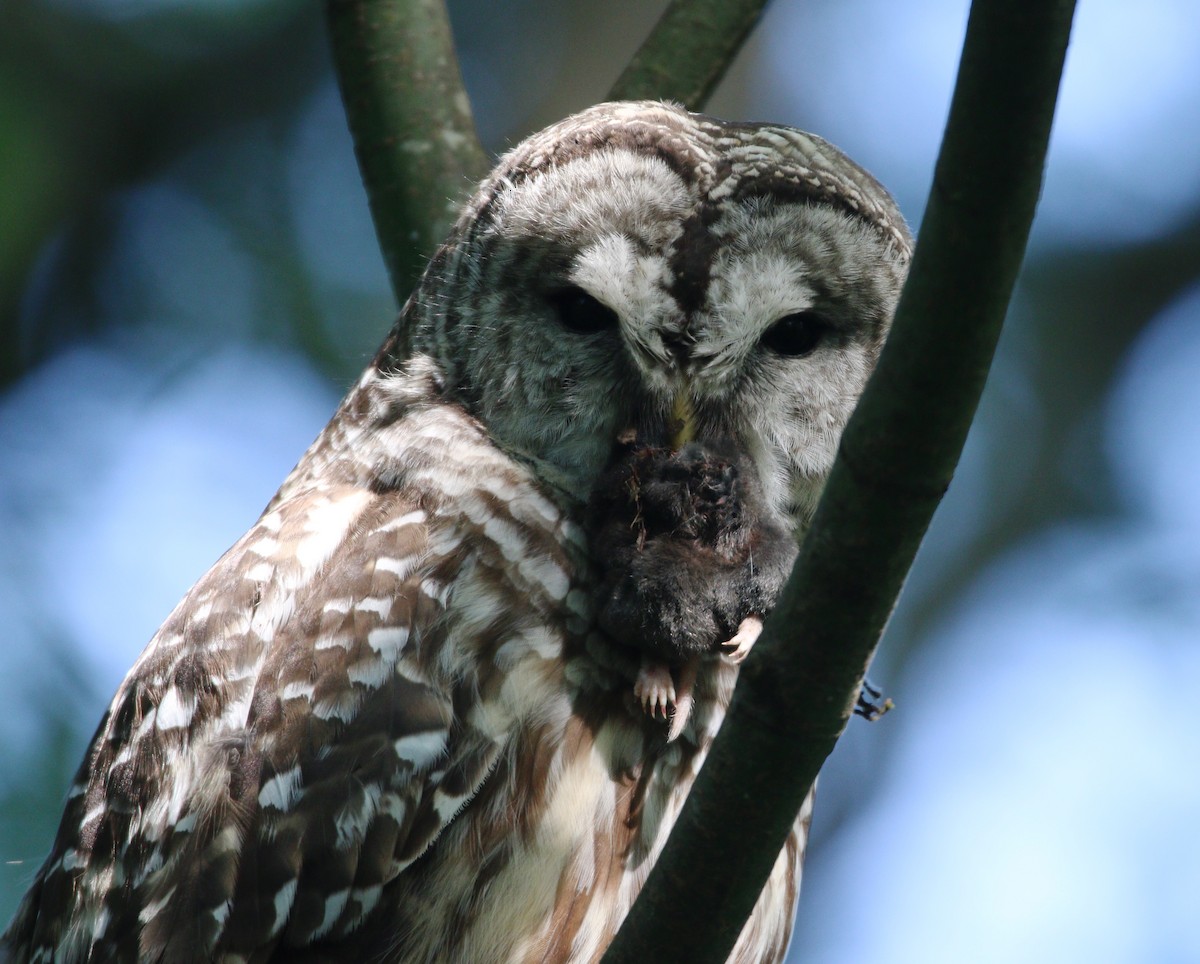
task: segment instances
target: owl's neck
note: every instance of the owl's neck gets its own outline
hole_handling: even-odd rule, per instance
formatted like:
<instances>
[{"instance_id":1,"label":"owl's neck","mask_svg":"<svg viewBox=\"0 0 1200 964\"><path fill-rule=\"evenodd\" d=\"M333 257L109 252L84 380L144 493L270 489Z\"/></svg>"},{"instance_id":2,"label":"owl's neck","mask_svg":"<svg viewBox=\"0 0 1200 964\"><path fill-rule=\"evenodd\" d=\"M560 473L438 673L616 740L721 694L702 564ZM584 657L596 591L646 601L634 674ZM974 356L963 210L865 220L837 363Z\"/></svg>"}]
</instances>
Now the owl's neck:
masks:
<instances>
[{"instance_id":1,"label":"owl's neck","mask_svg":"<svg viewBox=\"0 0 1200 964\"><path fill-rule=\"evenodd\" d=\"M378 368L379 359L396 357L387 349L398 336L394 333L375 362L366 370L325 427L299 461L265 511L300 491L350 484L381 491L414 484L411 476L423 474L418 470L436 467L446 474L464 473L469 477L488 471L492 465L511 466L514 462L528 470L530 480L568 517L579 518L588 494L580 492L571 475L554 464L497 442L463 404L446 393L443 376L435 362L426 355L412 355L397 369Z\"/></svg>"}]
</instances>

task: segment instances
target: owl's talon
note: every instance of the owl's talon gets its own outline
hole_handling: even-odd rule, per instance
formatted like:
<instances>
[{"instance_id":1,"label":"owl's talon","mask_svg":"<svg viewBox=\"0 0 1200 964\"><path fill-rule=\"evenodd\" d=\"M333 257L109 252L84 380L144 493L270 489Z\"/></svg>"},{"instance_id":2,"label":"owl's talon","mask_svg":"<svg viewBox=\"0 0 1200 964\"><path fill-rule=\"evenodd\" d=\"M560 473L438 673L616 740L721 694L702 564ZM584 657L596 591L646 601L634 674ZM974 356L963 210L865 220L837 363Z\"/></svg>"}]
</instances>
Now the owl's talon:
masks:
<instances>
[{"instance_id":1,"label":"owl's talon","mask_svg":"<svg viewBox=\"0 0 1200 964\"><path fill-rule=\"evenodd\" d=\"M854 710L855 714L864 718L869 722L874 722L895 707L894 701L889 697L884 697L883 692L864 679L859 692Z\"/></svg>"}]
</instances>

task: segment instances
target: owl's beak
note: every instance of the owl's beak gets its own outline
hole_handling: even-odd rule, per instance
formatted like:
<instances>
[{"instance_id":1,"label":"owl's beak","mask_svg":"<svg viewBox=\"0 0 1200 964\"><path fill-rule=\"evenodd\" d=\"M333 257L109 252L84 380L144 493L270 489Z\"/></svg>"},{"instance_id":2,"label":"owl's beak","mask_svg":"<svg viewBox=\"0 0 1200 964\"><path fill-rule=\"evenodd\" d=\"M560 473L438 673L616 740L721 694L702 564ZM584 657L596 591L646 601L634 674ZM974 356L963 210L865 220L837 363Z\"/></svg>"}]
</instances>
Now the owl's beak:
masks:
<instances>
[{"instance_id":1,"label":"owl's beak","mask_svg":"<svg viewBox=\"0 0 1200 964\"><path fill-rule=\"evenodd\" d=\"M672 409L673 426L670 444L672 449L678 451L695 438L695 417L689 393L686 386L676 397Z\"/></svg>"}]
</instances>

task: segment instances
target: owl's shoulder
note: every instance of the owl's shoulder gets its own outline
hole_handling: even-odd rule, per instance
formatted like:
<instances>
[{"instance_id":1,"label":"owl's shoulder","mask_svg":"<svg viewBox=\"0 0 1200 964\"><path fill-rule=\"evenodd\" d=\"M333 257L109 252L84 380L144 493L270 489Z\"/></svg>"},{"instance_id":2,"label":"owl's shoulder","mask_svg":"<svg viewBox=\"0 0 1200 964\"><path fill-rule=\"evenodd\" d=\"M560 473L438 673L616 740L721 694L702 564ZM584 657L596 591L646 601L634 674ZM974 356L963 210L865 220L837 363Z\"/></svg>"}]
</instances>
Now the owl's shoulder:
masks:
<instances>
[{"instance_id":1,"label":"owl's shoulder","mask_svg":"<svg viewBox=\"0 0 1200 964\"><path fill-rule=\"evenodd\" d=\"M377 903L384 885L419 857L478 789L516 726L556 701L564 704L560 658L569 627L576 541L570 519L529 469L496 447L464 412L447 405L420 404L371 425L336 418L262 516L181 601L121 684L72 788L58 841L8 936L29 948L59 946L76 939L115 949L131 939L165 959L185 959L198 948L253 948L277 942L294 945L355 931ZM237 864L256 866L254 887L238 882Z\"/></svg>"}]
</instances>

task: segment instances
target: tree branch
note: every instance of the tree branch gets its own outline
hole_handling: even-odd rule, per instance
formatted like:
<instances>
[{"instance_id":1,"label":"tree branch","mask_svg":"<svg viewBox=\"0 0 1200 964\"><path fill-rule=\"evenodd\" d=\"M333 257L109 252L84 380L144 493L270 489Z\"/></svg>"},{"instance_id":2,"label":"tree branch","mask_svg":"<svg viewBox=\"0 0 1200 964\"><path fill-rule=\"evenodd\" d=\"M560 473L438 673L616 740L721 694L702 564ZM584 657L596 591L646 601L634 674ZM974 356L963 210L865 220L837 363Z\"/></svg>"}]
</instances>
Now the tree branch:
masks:
<instances>
[{"instance_id":1,"label":"tree branch","mask_svg":"<svg viewBox=\"0 0 1200 964\"><path fill-rule=\"evenodd\" d=\"M673 0L609 93L608 100L664 99L677 101L692 110L701 109L723 76L764 9L768 0Z\"/></svg>"},{"instance_id":2,"label":"tree branch","mask_svg":"<svg viewBox=\"0 0 1200 964\"><path fill-rule=\"evenodd\" d=\"M1073 11L1073 0L974 0L951 111L911 271L881 360L844 435L839 455L784 594L741 673L730 711L660 859L604 961L608 964L653 959L669 947L674 960L725 961L821 767L852 713L861 681L930 518L952 478L986 375L1023 254L1039 190L1047 142Z\"/></svg>"},{"instance_id":3,"label":"tree branch","mask_svg":"<svg viewBox=\"0 0 1200 964\"><path fill-rule=\"evenodd\" d=\"M335 68L380 246L398 302L403 303L429 257L448 232L462 194L487 172L490 163L477 137L468 97L462 84L444 0L327 0L326 7Z\"/></svg>"}]
</instances>

